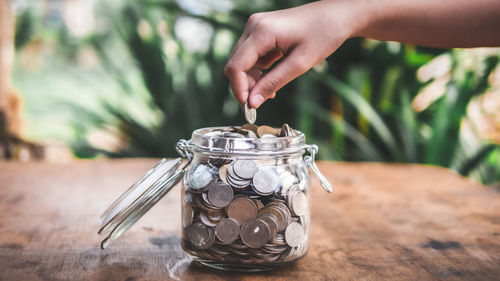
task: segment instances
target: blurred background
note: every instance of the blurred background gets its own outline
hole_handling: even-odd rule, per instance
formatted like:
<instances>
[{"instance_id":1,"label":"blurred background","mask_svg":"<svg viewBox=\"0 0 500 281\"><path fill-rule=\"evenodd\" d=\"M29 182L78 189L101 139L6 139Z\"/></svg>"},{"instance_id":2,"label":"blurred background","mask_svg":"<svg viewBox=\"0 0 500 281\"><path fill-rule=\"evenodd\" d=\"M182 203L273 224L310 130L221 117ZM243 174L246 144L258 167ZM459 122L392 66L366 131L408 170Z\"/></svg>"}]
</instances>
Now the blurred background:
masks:
<instances>
[{"instance_id":1,"label":"blurred background","mask_svg":"<svg viewBox=\"0 0 500 281\"><path fill-rule=\"evenodd\" d=\"M239 125L245 122L239 106L233 97L223 69L233 45L243 31L246 21L252 13L293 7L307 2L283 0L182 0L177 1L143 0L10 0L10 8L2 7L2 77L11 77L10 82L4 79L0 92L0 158L27 160L66 161L77 158L116 157L176 157L175 144L180 138L188 138L194 129L208 126ZM267 101L258 111L258 123L280 127L285 122L305 133L309 142L320 145L319 158L324 160L422 163L447 167L487 185L500 186L500 48L490 48L445 50L356 38L348 41L330 57L282 89L275 99Z\"/></svg>"}]
</instances>

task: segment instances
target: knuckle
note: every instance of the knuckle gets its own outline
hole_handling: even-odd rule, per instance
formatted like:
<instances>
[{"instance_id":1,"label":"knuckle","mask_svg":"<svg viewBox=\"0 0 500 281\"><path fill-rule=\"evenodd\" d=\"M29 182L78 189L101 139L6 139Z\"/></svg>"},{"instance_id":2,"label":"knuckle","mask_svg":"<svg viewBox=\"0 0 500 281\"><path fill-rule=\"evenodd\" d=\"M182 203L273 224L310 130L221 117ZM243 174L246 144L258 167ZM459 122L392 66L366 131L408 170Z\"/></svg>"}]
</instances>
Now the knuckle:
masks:
<instances>
[{"instance_id":1,"label":"knuckle","mask_svg":"<svg viewBox=\"0 0 500 281\"><path fill-rule=\"evenodd\" d=\"M306 71L309 67L309 62L306 57L301 55L297 55L291 62L291 67L295 69L300 72L302 72Z\"/></svg>"},{"instance_id":2,"label":"knuckle","mask_svg":"<svg viewBox=\"0 0 500 281\"><path fill-rule=\"evenodd\" d=\"M266 16L265 13L255 13L250 16L248 21L248 25L257 31L262 31L266 32L271 30L271 21L270 17Z\"/></svg>"},{"instance_id":3,"label":"knuckle","mask_svg":"<svg viewBox=\"0 0 500 281\"><path fill-rule=\"evenodd\" d=\"M230 61L229 64L228 62L224 68L224 74L228 76L232 74L235 70L234 66Z\"/></svg>"},{"instance_id":4,"label":"knuckle","mask_svg":"<svg viewBox=\"0 0 500 281\"><path fill-rule=\"evenodd\" d=\"M256 25L260 20L262 16L262 13L255 13L251 15L248 20L247 24L251 26Z\"/></svg>"},{"instance_id":5,"label":"knuckle","mask_svg":"<svg viewBox=\"0 0 500 281\"><path fill-rule=\"evenodd\" d=\"M255 28L258 31L267 32L271 30L272 29L271 24L269 19L262 18L256 23Z\"/></svg>"}]
</instances>

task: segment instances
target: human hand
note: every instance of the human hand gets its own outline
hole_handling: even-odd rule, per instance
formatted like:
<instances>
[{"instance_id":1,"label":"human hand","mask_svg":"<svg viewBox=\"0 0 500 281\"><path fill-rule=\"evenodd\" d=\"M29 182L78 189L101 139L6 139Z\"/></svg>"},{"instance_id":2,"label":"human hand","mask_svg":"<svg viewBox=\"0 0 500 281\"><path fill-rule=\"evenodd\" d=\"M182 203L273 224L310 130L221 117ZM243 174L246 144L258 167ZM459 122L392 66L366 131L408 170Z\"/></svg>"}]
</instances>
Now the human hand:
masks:
<instances>
[{"instance_id":1,"label":"human hand","mask_svg":"<svg viewBox=\"0 0 500 281\"><path fill-rule=\"evenodd\" d=\"M320 1L289 9L254 14L250 17L243 33L233 49L224 71L229 78L232 90L239 103L243 105L247 100L252 108L258 108L265 100L275 97L276 91L295 78L308 70L333 52L362 25L363 19L358 16L360 8L359 1ZM262 71L270 68L275 64L269 72L263 73Z\"/></svg>"}]
</instances>

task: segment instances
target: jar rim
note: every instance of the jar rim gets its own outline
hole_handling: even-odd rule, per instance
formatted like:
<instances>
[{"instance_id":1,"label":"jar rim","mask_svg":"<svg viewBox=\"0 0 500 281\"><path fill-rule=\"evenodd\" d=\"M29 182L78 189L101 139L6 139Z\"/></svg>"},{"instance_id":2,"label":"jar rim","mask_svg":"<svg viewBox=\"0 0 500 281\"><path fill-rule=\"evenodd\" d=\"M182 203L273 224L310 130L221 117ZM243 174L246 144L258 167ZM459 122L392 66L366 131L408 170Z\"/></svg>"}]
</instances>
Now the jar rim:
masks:
<instances>
[{"instance_id":1,"label":"jar rim","mask_svg":"<svg viewBox=\"0 0 500 281\"><path fill-rule=\"evenodd\" d=\"M293 136L266 138L255 138L257 139L246 137L238 138L232 137L214 136L206 135L207 132L226 129L231 127L207 127L195 130L192 134L191 141L196 151L203 152L220 153L257 155L292 154L302 151L306 148L305 135L296 129Z\"/></svg>"}]
</instances>

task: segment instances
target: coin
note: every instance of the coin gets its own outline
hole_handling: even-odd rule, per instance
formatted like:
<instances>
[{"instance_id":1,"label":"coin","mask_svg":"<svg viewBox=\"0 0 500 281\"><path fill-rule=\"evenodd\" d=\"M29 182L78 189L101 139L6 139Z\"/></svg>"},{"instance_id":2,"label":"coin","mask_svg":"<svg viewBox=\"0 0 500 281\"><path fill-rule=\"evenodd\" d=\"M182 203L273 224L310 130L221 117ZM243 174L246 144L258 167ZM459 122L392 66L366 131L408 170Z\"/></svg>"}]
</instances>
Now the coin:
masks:
<instances>
[{"instance_id":1,"label":"coin","mask_svg":"<svg viewBox=\"0 0 500 281\"><path fill-rule=\"evenodd\" d=\"M227 174L228 164L226 164L222 166L219 169L219 177L221 181L222 179L222 181L227 183Z\"/></svg>"},{"instance_id":2,"label":"coin","mask_svg":"<svg viewBox=\"0 0 500 281\"><path fill-rule=\"evenodd\" d=\"M252 108L248 105L248 102L246 102L244 106L244 113L246 121L251 124L254 124L256 120L256 114L257 116L256 109Z\"/></svg>"},{"instance_id":3,"label":"coin","mask_svg":"<svg viewBox=\"0 0 500 281\"><path fill-rule=\"evenodd\" d=\"M262 216L258 216L259 219L261 219L267 223L269 227L270 231L270 237L274 237L277 234L279 225L278 219L273 215L268 213L269 214L263 214Z\"/></svg>"},{"instance_id":4,"label":"coin","mask_svg":"<svg viewBox=\"0 0 500 281\"><path fill-rule=\"evenodd\" d=\"M244 222L249 219L256 218L257 214L257 208L254 202L250 199L246 197L236 197L226 208L226 212L229 217L235 219L240 225Z\"/></svg>"},{"instance_id":5,"label":"coin","mask_svg":"<svg viewBox=\"0 0 500 281\"><path fill-rule=\"evenodd\" d=\"M269 127L271 126L262 125L257 128L257 134L260 138L261 137L264 135L268 135L277 136L280 134L281 130L275 128Z\"/></svg>"},{"instance_id":6,"label":"coin","mask_svg":"<svg viewBox=\"0 0 500 281\"><path fill-rule=\"evenodd\" d=\"M215 240L215 233L213 229L201 223L195 223L189 228L188 235L189 240L194 247L201 249L206 249L210 247L212 245Z\"/></svg>"},{"instance_id":7,"label":"coin","mask_svg":"<svg viewBox=\"0 0 500 281\"><path fill-rule=\"evenodd\" d=\"M211 185L208 191L208 199L213 206L220 208L226 207L233 199L234 194L232 189L231 186L226 183L222 182L215 182L217 183Z\"/></svg>"},{"instance_id":8,"label":"coin","mask_svg":"<svg viewBox=\"0 0 500 281\"><path fill-rule=\"evenodd\" d=\"M207 210L207 217L212 221L219 221L224 215L222 210L220 209L216 210Z\"/></svg>"},{"instance_id":9,"label":"coin","mask_svg":"<svg viewBox=\"0 0 500 281\"><path fill-rule=\"evenodd\" d=\"M283 231L288 225L291 221L291 214L289 210L285 205L284 203L277 201L272 201L266 205L264 209L260 210L268 209L267 210L263 212L271 213L278 219L279 225L278 231Z\"/></svg>"},{"instance_id":10,"label":"coin","mask_svg":"<svg viewBox=\"0 0 500 281\"><path fill-rule=\"evenodd\" d=\"M275 173L269 169L258 169L253 178L252 183L253 188L255 192L263 196L272 194L277 188L279 184L279 178L276 173Z\"/></svg>"},{"instance_id":11,"label":"coin","mask_svg":"<svg viewBox=\"0 0 500 281\"><path fill-rule=\"evenodd\" d=\"M208 216L207 212L205 211L203 211L199 213L199 217L201 222L205 225L210 227L214 227L216 226L216 222L212 221Z\"/></svg>"},{"instance_id":12,"label":"coin","mask_svg":"<svg viewBox=\"0 0 500 281\"><path fill-rule=\"evenodd\" d=\"M288 226L285 231L285 240L287 244L291 247L295 247L299 246L302 241L304 240L305 236L304 228L299 223L293 222L288 225Z\"/></svg>"},{"instance_id":13,"label":"coin","mask_svg":"<svg viewBox=\"0 0 500 281\"><path fill-rule=\"evenodd\" d=\"M200 191L206 187L212 182L213 178L212 173L211 175L211 170L207 165L201 164L199 164L190 170L189 179L189 186L192 190L199 191Z\"/></svg>"},{"instance_id":14,"label":"coin","mask_svg":"<svg viewBox=\"0 0 500 281\"><path fill-rule=\"evenodd\" d=\"M240 233L240 227L237 221L231 218L222 218L217 224L215 230L216 237L223 243L226 244L230 244L232 243L239 237Z\"/></svg>"},{"instance_id":15,"label":"coin","mask_svg":"<svg viewBox=\"0 0 500 281\"><path fill-rule=\"evenodd\" d=\"M263 202L257 199L255 199L253 200L256 205L258 210L262 209L264 206L264 204L262 203Z\"/></svg>"},{"instance_id":16,"label":"coin","mask_svg":"<svg viewBox=\"0 0 500 281\"><path fill-rule=\"evenodd\" d=\"M289 208L296 216L300 216L304 215L307 211L307 197L302 191L298 190L298 191L292 193L290 197L288 202L289 204Z\"/></svg>"},{"instance_id":17,"label":"coin","mask_svg":"<svg viewBox=\"0 0 500 281\"><path fill-rule=\"evenodd\" d=\"M241 226L240 235L242 242L251 248L259 248L265 245L270 238L270 233L269 226L263 220L256 218L250 219L244 222Z\"/></svg>"},{"instance_id":18,"label":"coin","mask_svg":"<svg viewBox=\"0 0 500 281\"><path fill-rule=\"evenodd\" d=\"M280 133L280 137L294 136L293 135L293 134L292 130L288 124L284 123L281 129Z\"/></svg>"},{"instance_id":19,"label":"coin","mask_svg":"<svg viewBox=\"0 0 500 281\"><path fill-rule=\"evenodd\" d=\"M254 162L251 160L236 160L229 165L233 165L233 170L236 175L244 179L252 179L258 169Z\"/></svg>"},{"instance_id":20,"label":"coin","mask_svg":"<svg viewBox=\"0 0 500 281\"><path fill-rule=\"evenodd\" d=\"M208 198L208 193L206 192L201 193L202 196L200 197L202 198L201 203L202 203L200 207L208 211L209 210L213 210L220 209L220 208L213 205Z\"/></svg>"},{"instance_id":21,"label":"coin","mask_svg":"<svg viewBox=\"0 0 500 281\"><path fill-rule=\"evenodd\" d=\"M270 214L277 219L278 225L277 229L279 230L277 231L281 231L285 229L287 225L286 222L286 216L280 209L270 205L265 207L260 210L259 210L258 214L259 218L265 214Z\"/></svg>"},{"instance_id":22,"label":"coin","mask_svg":"<svg viewBox=\"0 0 500 281\"><path fill-rule=\"evenodd\" d=\"M257 133L258 126L254 124L247 123L247 124L242 125L241 128L247 130L254 132L256 135Z\"/></svg>"}]
</instances>

